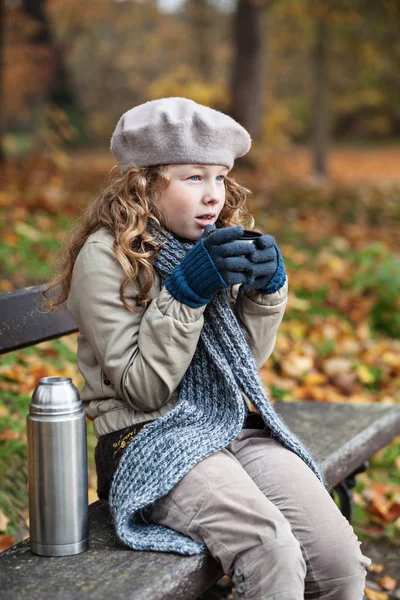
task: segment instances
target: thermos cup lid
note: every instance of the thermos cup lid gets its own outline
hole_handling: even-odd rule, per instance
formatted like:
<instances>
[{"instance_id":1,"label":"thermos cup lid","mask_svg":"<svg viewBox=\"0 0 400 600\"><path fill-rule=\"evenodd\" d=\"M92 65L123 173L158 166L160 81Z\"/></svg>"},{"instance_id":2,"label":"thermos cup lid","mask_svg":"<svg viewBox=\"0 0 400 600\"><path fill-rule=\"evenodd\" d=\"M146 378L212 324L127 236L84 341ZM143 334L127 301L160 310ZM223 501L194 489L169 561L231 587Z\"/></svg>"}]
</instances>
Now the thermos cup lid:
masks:
<instances>
[{"instance_id":1,"label":"thermos cup lid","mask_svg":"<svg viewBox=\"0 0 400 600\"><path fill-rule=\"evenodd\" d=\"M259 232L251 230L244 230L242 235L239 239L239 241L246 241L252 243L254 243L262 234Z\"/></svg>"},{"instance_id":2,"label":"thermos cup lid","mask_svg":"<svg viewBox=\"0 0 400 600\"><path fill-rule=\"evenodd\" d=\"M82 411L82 403L77 389L69 377L45 377L40 379L33 393L29 409L30 415L64 415Z\"/></svg>"}]
</instances>

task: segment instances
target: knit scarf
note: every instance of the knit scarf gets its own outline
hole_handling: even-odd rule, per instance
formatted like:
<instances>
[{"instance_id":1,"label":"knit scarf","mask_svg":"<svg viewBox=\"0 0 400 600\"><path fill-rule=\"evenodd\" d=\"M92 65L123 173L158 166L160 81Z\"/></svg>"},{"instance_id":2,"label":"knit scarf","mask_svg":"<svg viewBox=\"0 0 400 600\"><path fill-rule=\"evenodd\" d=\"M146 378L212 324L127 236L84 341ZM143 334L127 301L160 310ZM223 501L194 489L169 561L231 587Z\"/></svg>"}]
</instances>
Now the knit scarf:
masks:
<instances>
[{"instance_id":1,"label":"knit scarf","mask_svg":"<svg viewBox=\"0 0 400 600\"><path fill-rule=\"evenodd\" d=\"M207 550L206 546L170 528L155 524L145 524L140 518L140 511L168 493L194 466L207 457L225 448L241 431L247 413L242 391L256 407L275 438L285 447L297 454L314 472L323 484L324 480L319 468L299 439L289 430L276 413L268 398L261 381L256 363L240 326L232 309L228 291L217 293L204 312L204 324L194 356L179 385L177 403L172 409L141 430L124 451L112 481L109 502L117 537L125 544L135 550L175 552L184 555L195 555ZM167 233L157 238L164 243L155 261L155 268L163 281L182 260L194 243L178 240Z\"/></svg>"}]
</instances>

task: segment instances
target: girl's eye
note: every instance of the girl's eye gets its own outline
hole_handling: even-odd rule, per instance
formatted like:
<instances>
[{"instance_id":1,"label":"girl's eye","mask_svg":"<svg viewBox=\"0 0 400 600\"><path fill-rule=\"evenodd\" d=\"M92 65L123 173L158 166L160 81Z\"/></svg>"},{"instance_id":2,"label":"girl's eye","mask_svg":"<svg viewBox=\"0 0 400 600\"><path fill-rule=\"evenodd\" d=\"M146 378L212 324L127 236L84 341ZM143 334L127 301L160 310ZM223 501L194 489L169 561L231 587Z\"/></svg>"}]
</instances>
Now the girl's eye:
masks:
<instances>
[{"instance_id":1,"label":"girl's eye","mask_svg":"<svg viewBox=\"0 0 400 600\"><path fill-rule=\"evenodd\" d=\"M201 177L200 175L193 175L189 177L189 179L195 181L193 180L199 181ZM217 181L224 181L225 177L226 176L220 175L216 177Z\"/></svg>"}]
</instances>

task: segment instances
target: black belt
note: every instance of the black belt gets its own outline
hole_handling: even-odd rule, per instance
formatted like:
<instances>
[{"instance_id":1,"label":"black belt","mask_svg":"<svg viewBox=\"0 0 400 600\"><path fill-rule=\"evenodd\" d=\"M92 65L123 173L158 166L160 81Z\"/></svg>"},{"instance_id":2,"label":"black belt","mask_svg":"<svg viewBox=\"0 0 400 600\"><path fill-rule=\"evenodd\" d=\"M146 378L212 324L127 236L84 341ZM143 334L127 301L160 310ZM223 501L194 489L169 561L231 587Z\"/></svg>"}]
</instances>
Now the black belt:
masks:
<instances>
[{"instance_id":1,"label":"black belt","mask_svg":"<svg viewBox=\"0 0 400 600\"><path fill-rule=\"evenodd\" d=\"M252 412L254 413L248 413L244 421L243 428L256 429L268 429L264 423L264 422L262 418L258 413Z\"/></svg>"}]
</instances>

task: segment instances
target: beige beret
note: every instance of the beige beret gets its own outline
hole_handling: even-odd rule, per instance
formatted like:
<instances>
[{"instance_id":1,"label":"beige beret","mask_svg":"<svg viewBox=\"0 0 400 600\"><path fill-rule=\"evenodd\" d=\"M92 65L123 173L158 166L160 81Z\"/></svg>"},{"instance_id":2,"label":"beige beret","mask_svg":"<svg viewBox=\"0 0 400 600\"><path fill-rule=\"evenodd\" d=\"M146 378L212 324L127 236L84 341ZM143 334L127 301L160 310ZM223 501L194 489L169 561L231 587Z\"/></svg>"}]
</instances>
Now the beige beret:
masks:
<instances>
[{"instance_id":1,"label":"beige beret","mask_svg":"<svg viewBox=\"0 0 400 600\"><path fill-rule=\"evenodd\" d=\"M125 172L132 166L142 167L154 165L188 163L225 165L231 170L235 159L247 153L251 145L251 138L248 132L232 118L223 113L185 98L177 97L169 97L146 102L127 111L120 118L111 139L111 150L119 162L121 172Z\"/></svg>"}]
</instances>

